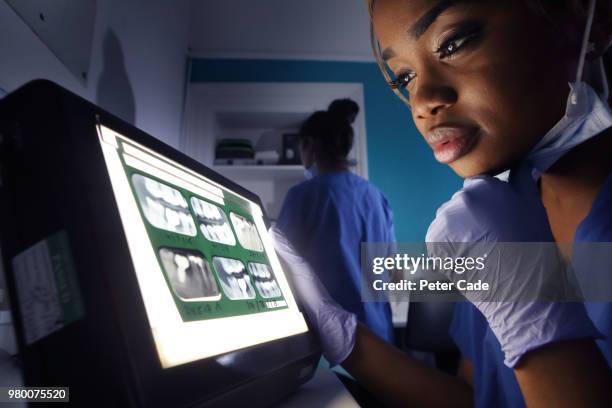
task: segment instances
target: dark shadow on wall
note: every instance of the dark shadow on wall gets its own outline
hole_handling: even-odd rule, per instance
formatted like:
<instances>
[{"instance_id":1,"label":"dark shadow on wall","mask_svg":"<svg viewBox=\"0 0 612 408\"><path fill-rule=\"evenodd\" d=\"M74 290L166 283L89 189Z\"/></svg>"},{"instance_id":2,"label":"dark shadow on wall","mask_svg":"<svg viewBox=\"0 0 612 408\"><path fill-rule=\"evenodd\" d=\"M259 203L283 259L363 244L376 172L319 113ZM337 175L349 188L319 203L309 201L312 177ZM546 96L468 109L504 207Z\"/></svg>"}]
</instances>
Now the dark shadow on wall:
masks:
<instances>
[{"instance_id":1,"label":"dark shadow on wall","mask_svg":"<svg viewBox=\"0 0 612 408\"><path fill-rule=\"evenodd\" d=\"M104 63L102 71L97 84L97 102L101 107L118 116L131 124L135 124L135 101L133 91L125 65L124 56L120 41L113 30L108 30L105 36L103 46L103 53Z\"/></svg>"}]
</instances>

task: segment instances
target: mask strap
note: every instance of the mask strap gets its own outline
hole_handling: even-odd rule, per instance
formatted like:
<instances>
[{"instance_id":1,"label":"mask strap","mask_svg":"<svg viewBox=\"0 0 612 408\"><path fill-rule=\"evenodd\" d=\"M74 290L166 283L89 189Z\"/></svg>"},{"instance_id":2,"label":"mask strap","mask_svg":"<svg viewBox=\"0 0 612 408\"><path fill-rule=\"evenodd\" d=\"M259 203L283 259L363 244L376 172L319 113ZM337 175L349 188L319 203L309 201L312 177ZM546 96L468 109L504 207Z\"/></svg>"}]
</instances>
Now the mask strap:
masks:
<instances>
[{"instance_id":1,"label":"mask strap","mask_svg":"<svg viewBox=\"0 0 612 408\"><path fill-rule=\"evenodd\" d=\"M593 22L596 3L596 0L590 0L588 10L588 15L581 50L576 80L578 82L582 81L583 74L587 51Z\"/></svg>"},{"instance_id":2,"label":"mask strap","mask_svg":"<svg viewBox=\"0 0 612 408\"><path fill-rule=\"evenodd\" d=\"M602 57L599 60L597 69L599 70L598 74L599 74L601 82L602 92L600 95L601 99L602 97L602 102L607 103L609 96L609 84L604 64Z\"/></svg>"}]
</instances>

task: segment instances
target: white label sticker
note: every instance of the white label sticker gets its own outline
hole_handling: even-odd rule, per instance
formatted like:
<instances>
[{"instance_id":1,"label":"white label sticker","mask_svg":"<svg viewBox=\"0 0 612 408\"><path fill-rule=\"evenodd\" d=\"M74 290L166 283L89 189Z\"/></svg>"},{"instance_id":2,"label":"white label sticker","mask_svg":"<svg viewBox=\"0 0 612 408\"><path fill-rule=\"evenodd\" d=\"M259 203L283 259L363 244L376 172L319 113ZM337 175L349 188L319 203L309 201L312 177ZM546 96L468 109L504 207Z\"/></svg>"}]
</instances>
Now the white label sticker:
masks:
<instances>
[{"instance_id":1,"label":"white label sticker","mask_svg":"<svg viewBox=\"0 0 612 408\"><path fill-rule=\"evenodd\" d=\"M30 344L64 327L63 313L56 285L55 276L47 242L45 239L16 256L13 260L13 267L26 343Z\"/></svg>"}]
</instances>

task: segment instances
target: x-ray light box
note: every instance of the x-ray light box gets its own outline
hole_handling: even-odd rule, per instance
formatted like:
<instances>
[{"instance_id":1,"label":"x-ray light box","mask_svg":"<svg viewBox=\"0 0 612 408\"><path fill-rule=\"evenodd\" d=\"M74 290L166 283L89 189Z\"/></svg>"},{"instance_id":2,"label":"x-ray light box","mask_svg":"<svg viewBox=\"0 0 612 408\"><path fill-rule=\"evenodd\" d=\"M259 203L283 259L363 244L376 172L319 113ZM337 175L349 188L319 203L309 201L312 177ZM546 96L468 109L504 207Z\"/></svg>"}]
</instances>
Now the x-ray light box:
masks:
<instances>
[{"instance_id":1,"label":"x-ray light box","mask_svg":"<svg viewBox=\"0 0 612 408\"><path fill-rule=\"evenodd\" d=\"M98 130L102 149L119 209L146 310L162 365L168 367L305 332L308 328L298 309L267 234L261 207L256 203L156 153L100 124Z\"/></svg>"},{"instance_id":2,"label":"x-ray light box","mask_svg":"<svg viewBox=\"0 0 612 408\"><path fill-rule=\"evenodd\" d=\"M0 237L25 386L70 386L70 401L77 406L176 407L233 407L248 401L249 406L269 406L312 377L320 355L318 346L299 308L267 232L268 221L259 197L183 154L77 96L48 81L35 81L0 99L0 176Z\"/></svg>"}]
</instances>

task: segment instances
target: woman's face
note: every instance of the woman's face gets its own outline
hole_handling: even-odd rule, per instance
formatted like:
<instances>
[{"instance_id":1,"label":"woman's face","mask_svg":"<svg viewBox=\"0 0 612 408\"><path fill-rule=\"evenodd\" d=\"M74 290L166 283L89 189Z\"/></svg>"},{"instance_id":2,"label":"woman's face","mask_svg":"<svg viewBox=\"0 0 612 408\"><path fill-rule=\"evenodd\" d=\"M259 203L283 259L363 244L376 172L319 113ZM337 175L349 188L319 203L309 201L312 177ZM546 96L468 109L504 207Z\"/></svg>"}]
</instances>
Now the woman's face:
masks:
<instances>
[{"instance_id":1,"label":"woman's face","mask_svg":"<svg viewBox=\"0 0 612 408\"><path fill-rule=\"evenodd\" d=\"M563 116L569 91L568 82L574 80L580 48L581 33L561 17L546 19L530 10L524 1L496 0L487 1L445 0L376 0L373 17L374 28L383 56L396 78L407 82L414 122L432 149L437 160L448 165L461 177L501 171L526 154L535 143Z\"/></svg>"}]
</instances>

